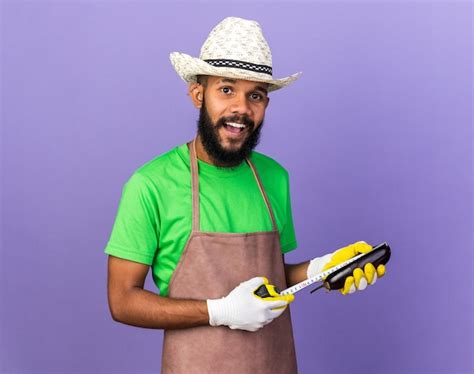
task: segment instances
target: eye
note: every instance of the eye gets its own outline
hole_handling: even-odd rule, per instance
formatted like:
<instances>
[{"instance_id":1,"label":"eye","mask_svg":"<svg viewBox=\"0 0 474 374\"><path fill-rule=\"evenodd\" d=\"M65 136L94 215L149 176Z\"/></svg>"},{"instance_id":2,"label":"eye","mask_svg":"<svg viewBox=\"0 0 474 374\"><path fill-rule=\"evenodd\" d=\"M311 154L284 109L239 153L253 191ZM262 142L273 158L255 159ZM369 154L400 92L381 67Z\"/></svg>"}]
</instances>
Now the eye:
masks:
<instances>
[{"instance_id":1,"label":"eye","mask_svg":"<svg viewBox=\"0 0 474 374\"><path fill-rule=\"evenodd\" d=\"M254 101L259 101L263 100L263 95L258 93L252 93L250 96L250 98Z\"/></svg>"},{"instance_id":2,"label":"eye","mask_svg":"<svg viewBox=\"0 0 474 374\"><path fill-rule=\"evenodd\" d=\"M224 87L223 87L219 90L222 90L220 91L227 95L228 94L232 93L232 89L230 87L226 86Z\"/></svg>"}]
</instances>

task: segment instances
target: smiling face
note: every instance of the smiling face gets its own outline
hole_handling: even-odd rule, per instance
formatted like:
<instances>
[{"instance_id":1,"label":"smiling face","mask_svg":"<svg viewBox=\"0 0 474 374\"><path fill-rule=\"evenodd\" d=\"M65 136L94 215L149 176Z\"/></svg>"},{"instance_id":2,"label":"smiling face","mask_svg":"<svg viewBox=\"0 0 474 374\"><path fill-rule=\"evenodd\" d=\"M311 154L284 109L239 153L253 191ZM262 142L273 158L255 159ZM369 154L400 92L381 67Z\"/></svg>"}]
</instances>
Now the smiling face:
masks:
<instances>
[{"instance_id":1,"label":"smiling face","mask_svg":"<svg viewBox=\"0 0 474 374\"><path fill-rule=\"evenodd\" d=\"M269 99L267 95L267 84L251 81L209 76L203 84L194 84L190 86L190 94L196 107L200 108L200 112L198 134L203 150L213 163L222 166L235 166L244 160L258 143L260 131Z\"/></svg>"}]
</instances>

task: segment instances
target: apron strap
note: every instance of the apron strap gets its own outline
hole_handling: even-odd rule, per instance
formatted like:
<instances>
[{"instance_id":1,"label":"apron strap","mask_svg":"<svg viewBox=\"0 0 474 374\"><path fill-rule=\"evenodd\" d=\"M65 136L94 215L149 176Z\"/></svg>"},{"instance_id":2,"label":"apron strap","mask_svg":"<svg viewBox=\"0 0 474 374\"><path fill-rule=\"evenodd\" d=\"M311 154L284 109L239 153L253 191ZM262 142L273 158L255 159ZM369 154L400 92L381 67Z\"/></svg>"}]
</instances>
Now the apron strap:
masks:
<instances>
[{"instance_id":1,"label":"apron strap","mask_svg":"<svg viewBox=\"0 0 474 374\"><path fill-rule=\"evenodd\" d=\"M195 146L196 138L192 140L192 143L190 149L191 178L192 192L192 231L196 232L200 231L200 214L199 206L200 208L199 197L199 187L198 168L197 155ZM273 231L278 231L278 229L275 218L274 213L262 183L255 167L250 159L246 158L246 161L250 167L254 175L270 216L272 223L272 227Z\"/></svg>"},{"instance_id":2,"label":"apron strap","mask_svg":"<svg viewBox=\"0 0 474 374\"><path fill-rule=\"evenodd\" d=\"M190 149L191 178L192 178L191 182L192 186L192 231L197 233L200 229L200 219L199 212L200 214L199 191L198 166L197 160L197 156L195 146L195 139L193 139Z\"/></svg>"},{"instance_id":3,"label":"apron strap","mask_svg":"<svg viewBox=\"0 0 474 374\"><path fill-rule=\"evenodd\" d=\"M273 231L278 231L278 230L273 210L269 201L269 200L262 183L258 174L255 167L248 157L246 160L252 171L256 179L258 186L263 197L271 218Z\"/></svg>"}]
</instances>

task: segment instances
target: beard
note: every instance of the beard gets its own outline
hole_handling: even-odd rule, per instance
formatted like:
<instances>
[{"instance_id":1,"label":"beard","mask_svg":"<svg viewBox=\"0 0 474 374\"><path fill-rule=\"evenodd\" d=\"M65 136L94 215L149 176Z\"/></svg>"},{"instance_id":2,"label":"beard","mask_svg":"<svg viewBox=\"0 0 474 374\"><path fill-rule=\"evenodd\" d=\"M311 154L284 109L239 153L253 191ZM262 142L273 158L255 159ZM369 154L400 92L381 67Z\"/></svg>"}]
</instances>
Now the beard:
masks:
<instances>
[{"instance_id":1,"label":"beard","mask_svg":"<svg viewBox=\"0 0 474 374\"><path fill-rule=\"evenodd\" d=\"M198 121L198 134L205 150L215 164L221 167L234 167L238 165L248 158L253 149L257 146L260 140L260 133L263 126L263 120L257 128L254 122L246 116L238 116L222 117L214 124L210 118L203 100ZM224 126L226 122L242 122L246 127L244 131L248 132L247 136L242 144L238 149L232 150L225 149L221 144L221 139L219 135L220 128ZM230 143L235 143L231 138Z\"/></svg>"}]
</instances>

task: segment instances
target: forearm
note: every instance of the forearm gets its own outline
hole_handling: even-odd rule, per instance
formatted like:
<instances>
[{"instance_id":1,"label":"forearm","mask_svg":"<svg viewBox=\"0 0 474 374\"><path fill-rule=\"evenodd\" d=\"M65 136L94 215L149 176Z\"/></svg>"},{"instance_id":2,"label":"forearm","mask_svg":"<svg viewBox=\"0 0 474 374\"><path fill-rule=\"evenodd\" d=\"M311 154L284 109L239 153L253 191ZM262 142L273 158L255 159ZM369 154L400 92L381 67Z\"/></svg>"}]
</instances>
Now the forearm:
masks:
<instances>
[{"instance_id":1,"label":"forearm","mask_svg":"<svg viewBox=\"0 0 474 374\"><path fill-rule=\"evenodd\" d=\"M111 308L113 319L119 322L126 324L145 328L164 329L179 329L205 325L209 325L209 317L207 308L207 304L205 300L192 300L178 299L163 297L138 287L133 287L121 295L119 299L114 301L112 304L110 299L109 304L115 306Z\"/></svg>"},{"instance_id":2,"label":"forearm","mask_svg":"<svg viewBox=\"0 0 474 374\"><path fill-rule=\"evenodd\" d=\"M290 287L294 285L307 279L307 271L309 263L309 261L308 261L297 264L285 264L285 270L286 280L288 287Z\"/></svg>"}]
</instances>

